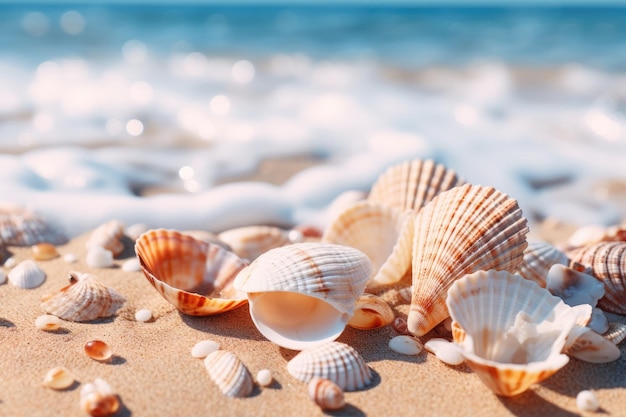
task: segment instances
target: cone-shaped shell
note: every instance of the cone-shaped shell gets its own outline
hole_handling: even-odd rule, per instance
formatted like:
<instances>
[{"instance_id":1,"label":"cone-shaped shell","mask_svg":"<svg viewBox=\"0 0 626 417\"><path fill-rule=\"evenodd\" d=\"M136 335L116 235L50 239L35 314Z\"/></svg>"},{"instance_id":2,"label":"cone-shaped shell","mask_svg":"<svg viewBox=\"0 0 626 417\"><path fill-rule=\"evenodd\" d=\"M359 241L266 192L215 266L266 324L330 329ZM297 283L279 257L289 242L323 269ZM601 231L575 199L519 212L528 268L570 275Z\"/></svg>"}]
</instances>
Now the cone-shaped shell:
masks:
<instances>
[{"instance_id":1,"label":"cone-shaped shell","mask_svg":"<svg viewBox=\"0 0 626 417\"><path fill-rule=\"evenodd\" d=\"M591 273L603 283L605 288L605 295L599 300L598 304L603 310L622 315L626 315L626 242L602 242L577 249L567 253L573 261L591 268Z\"/></svg>"},{"instance_id":2,"label":"cone-shaped shell","mask_svg":"<svg viewBox=\"0 0 626 417\"><path fill-rule=\"evenodd\" d=\"M453 321L453 338L462 348L466 362L489 388L499 395L508 396L516 395L526 390L534 383L542 381L556 372L568 362L569 358L561 352L565 344L567 336L581 314L591 315L591 307L587 305L571 307L534 283L519 276L505 271L477 271L456 281L449 290L446 302Z\"/></svg>"},{"instance_id":3,"label":"cone-shaped shell","mask_svg":"<svg viewBox=\"0 0 626 417\"><path fill-rule=\"evenodd\" d=\"M334 243L353 247L362 251L367 255L373 266L373 271L369 286L389 284L397 282L404 276L411 265L413 229L413 218L410 211L401 212L396 209L365 201L359 202L342 212L327 228L322 238L323 242Z\"/></svg>"},{"instance_id":4,"label":"cone-shaped shell","mask_svg":"<svg viewBox=\"0 0 626 417\"><path fill-rule=\"evenodd\" d=\"M218 350L210 353L203 361L210 377L217 385L223 394L229 397L243 398L249 396L253 389L253 380L248 370L235 354L222 350Z\"/></svg>"},{"instance_id":5,"label":"cone-shaped shell","mask_svg":"<svg viewBox=\"0 0 626 417\"><path fill-rule=\"evenodd\" d=\"M290 243L288 232L277 227L265 226L247 226L228 230L217 235L218 239L230 246L233 252L240 257L251 261L271 249L286 245Z\"/></svg>"},{"instance_id":6,"label":"cone-shaped shell","mask_svg":"<svg viewBox=\"0 0 626 417\"><path fill-rule=\"evenodd\" d=\"M546 287L546 278L549 270L553 265L558 264L567 266L570 262L569 258L562 252L552 245L543 241L536 240L528 242L528 246L524 251L523 261L520 264L516 273L527 279L532 280L542 287Z\"/></svg>"},{"instance_id":7,"label":"cone-shaped shell","mask_svg":"<svg viewBox=\"0 0 626 417\"><path fill-rule=\"evenodd\" d=\"M67 239L64 234L57 230L43 219L35 214L20 207L4 204L0 204L0 247L3 244L7 246L31 246L38 243L45 242L56 245L65 243Z\"/></svg>"},{"instance_id":8,"label":"cone-shaped shell","mask_svg":"<svg viewBox=\"0 0 626 417\"><path fill-rule=\"evenodd\" d=\"M522 260L526 244L527 225L517 201L491 187L475 186L467 184L442 193L436 197L417 214L415 221L415 230L413 246L412 281L413 294L407 322L410 333L419 336L424 335L448 316L445 300L448 290L455 280L475 271L492 269L515 271Z\"/></svg>"},{"instance_id":9,"label":"cone-shaped shell","mask_svg":"<svg viewBox=\"0 0 626 417\"><path fill-rule=\"evenodd\" d=\"M125 301L124 297L113 289L108 287L99 281L91 274L83 274L76 272L70 272L70 285L63 288L58 292L43 297L41 307L45 313L54 315L65 320L80 322L90 321L100 318L106 318L115 314Z\"/></svg>"},{"instance_id":10,"label":"cone-shaped shell","mask_svg":"<svg viewBox=\"0 0 626 417\"><path fill-rule=\"evenodd\" d=\"M183 313L196 316L213 315L231 310L246 303L246 295L233 289L232 283L236 274L246 266L247 262L219 245L197 240L192 237L173 230L155 229L142 234L136 241L135 250L145 277L164 298Z\"/></svg>"},{"instance_id":11,"label":"cone-shaped shell","mask_svg":"<svg viewBox=\"0 0 626 417\"><path fill-rule=\"evenodd\" d=\"M416 159L398 164L391 167L381 174L372 187L368 198L369 202L396 208L402 211L409 209L417 211L424 206L440 193L465 183L453 170L446 168L443 164L438 164L432 160L422 160Z\"/></svg>"},{"instance_id":12,"label":"cone-shaped shell","mask_svg":"<svg viewBox=\"0 0 626 417\"><path fill-rule=\"evenodd\" d=\"M346 391L354 391L365 387L372 383L373 376L371 370L362 357L354 348L346 344L338 342L330 342L311 348L305 349L289 361L287 365L288 372L297 379L307 383L315 377L324 378L333 382Z\"/></svg>"},{"instance_id":13,"label":"cone-shaped shell","mask_svg":"<svg viewBox=\"0 0 626 417\"><path fill-rule=\"evenodd\" d=\"M85 245L88 250L95 247L101 247L111 252L115 256L120 255L124 250L124 245L122 241L124 234L124 224L117 220L111 220L99 226L92 231Z\"/></svg>"},{"instance_id":14,"label":"cone-shaped shell","mask_svg":"<svg viewBox=\"0 0 626 417\"><path fill-rule=\"evenodd\" d=\"M40 286L45 280L46 276L45 272L41 269L35 261L29 259L21 262L14 267L8 274L8 279L11 284L19 288L26 289L32 289Z\"/></svg>"},{"instance_id":15,"label":"cone-shaped shell","mask_svg":"<svg viewBox=\"0 0 626 417\"><path fill-rule=\"evenodd\" d=\"M356 249L341 245L308 242L289 245L268 251L239 273L234 282L235 289L247 292L250 305L250 314L259 331L272 342L284 347L297 350L334 340L340 335L353 312L356 300L362 294L372 270L371 264L366 255Z\"/></svg>"}]
</instances>

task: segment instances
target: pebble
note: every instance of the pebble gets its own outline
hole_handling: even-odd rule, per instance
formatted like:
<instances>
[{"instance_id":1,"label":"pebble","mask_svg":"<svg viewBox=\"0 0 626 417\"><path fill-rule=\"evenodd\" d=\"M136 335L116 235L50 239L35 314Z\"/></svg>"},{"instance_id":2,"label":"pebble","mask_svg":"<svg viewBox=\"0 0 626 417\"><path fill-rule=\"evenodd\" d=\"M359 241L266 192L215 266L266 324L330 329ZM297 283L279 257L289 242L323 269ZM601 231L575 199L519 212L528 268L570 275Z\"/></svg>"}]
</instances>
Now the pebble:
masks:
<instances>
[{"instance_id":1,"label":"pebble","mask_svg":"<svg viewBox=\"0 0 626 417\"><path fill-rule=\"evenodd\" d=\"M413 337L406 335L400 335L392 338L389 342L389 348L398 353L405 355L417 355L423 350L423 346L421 342Z\"/></svg>"},{"instance_id":2,"label":"pebble","mask_svg":"<svg viewBox=\"0 0 626 417\"><path fill-rule=\"evenodd\" d=\"M140 267L139 260L136 258L131 258L133 259L126 260L122 265L121 269L126 272L135 272L140 271Z\"/></svg>"},{"instance_id":3,"label":"pebble","mask_svg":"<svg viewBox=\"0 0 626 417\"><path fill-rule=\"evenodd\" d=\"M49 260L55 258L59 256L59 254L55 246L49 243L42 242L44 243L39 243L32 246L31 249L33 256L34 260Z\"/></svg>"},{"instance_id":4,"label":"pebble","mask_svg":"<svg viewBox=\"0 0 626 417\"><path fill-rule=\"evenodd\" d=\"M68 263L73 263L77 262L77 256L72 253L65 253L67 254L63 255L63 260Z\"/></svg>"},{"instance_id":5,"label":"pebble","mask_svg":"<svg viewBox=\"0 0 626 417\"><path fill-rule=\"evenodd\" d=\"M87 253L86 258L86 262L89 267L98 268L105 268L113 266L113 256L112 252L103 248L98 246L93 246Z\"/></svg>"},{"instance_id":6,"label":"pebble","mask_svg":"<svg viewBox=\"0 0 626 417\"><path fill-rule=\"evenodd\" d=\"M433 338L424 344L424 348L430 352L435 354L438 359L449 365L460 365L464 360L461 350L457 345L441 338Z\"/></svg>"},{"instance_id":7,"label":"pebble","mask_svg":"<svg viewBox=\"0 0 626 417\"><path fill-rule=\"evenodd\" d=\"M105 362L111 359L112 355L112 351L110 347L106 342L99 340L94 340L87 342L84 346L85 353L91 358L98 361Z\"/></svg>"},{"instance_id":8,"label":"pebble","mask_svg":"<svg viewBox=\"0 0 626 417\"><path fill-rule=\"evenodd\" d=\"M219 350L220 344L214 341L210 340L204 340L195 344L191 351L191 355L196 358L204 358L213 352Z\"/></svg>"},{"instance_id":9,"label":"pebble","mask_svg":"<svg viewBox=\"0 0 626 417\"><path fill-rule=\"evenodd\" d=\"M271 371L267 369L262 369L257 373L256 380L259 385L263 387L268 386L272 383L273 377Z\"/></svg>"},{"instance_id":10,"label":"pebble","mask_svg":"<svg viewBox=\"0 0 626 417\"><path fill-rule=\"evenodd\" d=\"M7 281L7 276L4 270L0 270L0 285L5 284Z\"/></svg>"},{"instance_id":11,"label":"pebble","mask_svg":"<svg viewBox=\"0 0 626 417\"><path fill-rule=\"evenodd\" d=\"M37 329L42 330L49 331L53 331L59 329L61 325L61 320L57 317L53 315L45 314L47 315L42 315L38 317L35 321L35 325Z\"/></svg>"},{"instance_id":12,"label":"pebble","mask_svg":"<svg viewBox=\"0 0 626 417\"><path fill-rule=\"evenodd\" d=\"M7 268L13 268L17 263L17 262L14 257L10 257L5 261L3 266Z\"/></svg>"},{"instance_id":13,"label":"pebble","mask_svg":"<svg viewBox=\"0 0 626 417\"><path fill-rule=\"evenodd\" d=\"M49 388L57 390L61 390L65 389L69 387L73 384L75 379L71 372L67 368L63 367L56 367L49 370L44 377L43 386Z\"/></svg>"},{"instance_id":14,"label":"pebble","mask_svg":"<svg viewBox=\"0 0 626 417\"><path fill-rule=\"evenodd\" d=\"M402 317L396 317L392 323L392 326L395 331L400 334L404 334L408 331L407 323L406 319Z\"/></svg>"},{"instance_id":15,"label":"pebble","mask_svg":"<svg viewBox=\"0 0 626 417\"><path fill-rule=\"evenodd\" d=\"M147 309L140 309L135 312L135 320L139 322L146 322L152 319L152 311Z\"/></svg>"},{"instance_id":16,"label":"pebble","mask_svg":"<svg viewBox=\"0 0 626 417\"><path fill-rule=\"evenodd\" d=\"M579 410L584 411L597 411L599 408L599 404L597 398L593 392L589 390L583 390L578 393L576 397L576 404Z\"/></svg>"}]
</instances>

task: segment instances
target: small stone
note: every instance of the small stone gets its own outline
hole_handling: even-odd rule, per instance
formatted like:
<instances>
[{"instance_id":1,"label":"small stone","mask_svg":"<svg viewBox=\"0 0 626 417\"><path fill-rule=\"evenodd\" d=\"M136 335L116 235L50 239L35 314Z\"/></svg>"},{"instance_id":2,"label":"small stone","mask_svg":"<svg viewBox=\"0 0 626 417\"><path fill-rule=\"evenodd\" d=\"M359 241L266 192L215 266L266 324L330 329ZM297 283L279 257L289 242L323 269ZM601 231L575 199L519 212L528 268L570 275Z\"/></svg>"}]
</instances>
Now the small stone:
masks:
<instances>
[{"instance_id":1,"label":"small stone","mask_svg":"<svg viewBox=\"0 0 626 417\"><path fill-rule=\"evenodd\" d=\"M53 331L59 329L61 325L61 320L57 317L53 315L45 314L47 315L42 315L38 317L35 321L35 325L37 329L47 331Z\"/></svg>"},{"instance_id":2,"label":"small stone","mask_svg":"<svg viewBox=\"0 0 626 417\"><path fill-rule=\"evenodd\" d=\"M65 253L67 254L63 255L63 260L68 263L73 263L77 262L77 256L72 253Z\"/></svg>"},{"instance_id":3,"label":"small stone","mask_svg":"<svg viewBox=\"0 0 626 417\"><path fill-rule=\"evenodd\" d=\"M75 378L67 368L63 367L56 367L49 370L46 374L43 381L43 386L49 388L57 390L62 390L67 388L71 386L74 382Z\"/></svg>"},{"instance_id":4,"label":"small stone","mask_svg":"<svg viewBox=\"0 0 626 417\"><path fill-rule=\"evenodd\" d=\"M210 340L204 340L195 344L191 351L191 355L196 358L204 358L213 352L219 350L220 344L214 341Z\"/></svg>"},{"instance_id":5,"label":"small stone","mask_svg":"<svg viewBox=\"0 0 626 417\"><path fill-rule=\"evenodd\" d=\"M112 356L112 351L109 345L103 341L99 340L94 340L87 342L84 346L85 353L91 358L98 361L105 362L110 360Z\"/></svg>"},{"instance_id":6,"label":"small stone","mask_svg":"<svg viewBox=\"0 0 626 417\"><path fill-rule=\"evenodd\" d=\"M256 380L259 385L263 387L268 386L272 383L273 377L271 371L267 369L262 369L257 373Z\"/></svg>"},{"instance_id":7,"label":"small stone","mask_svg":"<svg viewBox=\"0 0 626 417\"><path fill-rule=\"evenodd\" d=\"M418 340L413 337L406 335L400 335L393 338L389 341L389 347L394 351L401 354L406 355L417 355L422 352L423 347L422 343Z\"/></svg>"},{"instance_id":8,"label":"small stone","mask_svg":"<svg viewBox=\"0 0 626 417\"><path fill-rule=\"evenodd\" d=\"M13 268L17 263L17 262L14 257L10 257L5 261L3 266L7 268Z\"/></svg>"},{"instance_id":9,"label":"small stone","mask_svg":"<svg viewBox=\"0 0 626 417\"><path fill-rule=\"evenodd\" d=\"M464 360L461 350L456 344L440 338L433 338L424 344L424 348L430 352L435 354L438 359L449 365L460 365Z\"/></svg>"},{"instance_id":10,"label":"small stone","mask_svg":"<svg viewBox=\"0 0 626 417\"><path fill-rule=\"evenodd\" d=\"M139 262L137 258L131 258L133 259L126 260L122 265L121 269L126 272L136 272L141 270Z\"/></svg>"},{"instance_id":11,"label":"small stone","mask_svg":"<svg viewBox=\"0 0 626 417\"><path fill-rule=\"evenodd\" d=\"M128 236L133 241L138 239L140 235L149 230L149 227L145 224L141 223L137 223L126 227L125 232L126 236Z\"/></svg>"},{"instance_id":12,"label":"small stone","mask_svg":"<svg viewBox=\"0 0 626 417\"><path fill-rule=\"evenodd\" d=\"M404 334L408 331L407 323L406 319L402 317L396 317L392 323L392 326L395 331L400 334Z\"/></svg>"},{"instance_id":13,"label":"small stone","mask_svg":"<svg viewBox=\"0 0 626 417\"><path fill-rule=\"evenodd\" d=\"M147 309L140 309L135 312L135 320L139 322L146 322L152 319L152 311Z\"/></svg>"},{"instance_id":14,"label":"small stone","mask_svg":"<svg viewBox=\"0 0 626 417\"><path fill-rule=\"evenodd\" d=\"M98 268L105 268L113 266L113 253L99 246L93 246L87 253L86 258L86 262L89 267Z\"/></svg>"},{"instance_id":15,"label":"small stone","mask_svg":"<svg viewBox=\"0 0 626 417\"><path fill-rule=\"evenodd\" d=\"M44 243L39 243L32 246L31 249L33 256L34 260L49 260L55 258L59 256L59 254L55 246L49 243L42 242Z\"/></svg>"},{"instance_id":16,"label":"small stone","mask_svg":"<svg viewBox=\"0 0 626 417\"><path fill-rule=\"evenodd\" d=\"M599 408L599 404L597 398L593 392L589 390L583 390L578 393L576 397L576 404L579 410L584 411L597 411Z\"/></svg>"}]
</instances>

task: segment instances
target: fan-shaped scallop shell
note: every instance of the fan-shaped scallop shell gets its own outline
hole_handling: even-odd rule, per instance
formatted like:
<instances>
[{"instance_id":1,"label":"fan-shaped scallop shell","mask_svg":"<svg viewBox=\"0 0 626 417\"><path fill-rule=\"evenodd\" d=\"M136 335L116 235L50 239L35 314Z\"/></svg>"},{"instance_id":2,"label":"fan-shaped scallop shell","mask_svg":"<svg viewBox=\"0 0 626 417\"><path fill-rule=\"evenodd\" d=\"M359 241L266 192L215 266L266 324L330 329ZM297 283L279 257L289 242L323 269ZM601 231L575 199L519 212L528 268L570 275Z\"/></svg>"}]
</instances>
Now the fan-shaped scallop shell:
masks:
<instances>
[{"instance_id":1,"label":"fan-shaped scallop shell","mask_svg":"<svg viewBox=\"0 0 626 417\"><path fill-rule=\"evenodd\" d=\"M421 160L417 159L398 164L391 167L381 174L372 187L368 198L369 202L396 208L402 211L409 209L417 211L428 203L437 195L454 187L464 184L463 180L452 170L431 160Z\"/></svg>"},{"instance_id":2,"label":"fan-shaped scallop shell","mask_svg":"<svg viewBox=\"0 0 626 417\"><path fill-rule=\"evenodd\" d=\"M587 305L570 307L544 289L518 275L503 271L477 271L465 276L454 283L449 290L446 302L453 321L453 340L461 346L467 363L488 387L499 395L512 396L523 392L534 383L542 381L556 372L568 362L569 358L561 353L569 333L581 316L589 317L592 308Z\"/></svg>"},{"instance_id":3,"label":"fan-shaped scallop shell","mask_svg":"<svg viewBox=\"0 0 626 417\"><path fill-rule=\"evenodd\" d=\"M210 353L203 361L210 377L217 385L223 394L229 397L234 397L241 398L249 396L253 389L253 380L248 370L235 354L228 351L218 350Z\"/></svg>"},{"instance_id":4,"label":"fan-shaped scallop shell","mask_svg":"<svg viewBox=\"0 0 626 417\"><path fill-rule=\"evenodd\" d=\"M290 243L288 232L279 228L270 226L248 226L227 230L218 234L217 238L229 245L233 252L240 257L251 261L271 249L285 245Z\"/></svg>"},{"instance_id":5,"label":"fan-shaped scallop shell","mask_svg":"<svg viewBox=\"0 0 626 417\"><path fill-rule=\"evenodd\" d=\"M92 231L85 245L87 249L90 249L97 246L108 250L115 256L119 256L124 250L124 245L122 241L124 234L124 224L117 220L111 220L99 226Z\"/></svg>"},{"instance_id":6,"label":"fan-shaped scallop shell","mask_svg":"<svg viewBox=\"0 0 626 417\"><path fill-rule=\"evenodd\" d=\"M336 339L343 330L353 312L356 300L362 293L373 268L367 256L358 250L347 246L326 243L304 242L273 249L262 255L237 275L234 284L235 288L248 293L251 317L261 333L271 341L286 348L298 350Z\"/></svg>"},{"instance_id":7,"label":"fan-shaped scallop shell","mask_svg":"<svg viewBox=\"0 0 626 417\"><path fill-rule=\"evenodd\" d=\"M198 240L174 230L154 229L144 233L136 241L135 250L145 277L162 296L183 313L196 316L213 315L231 310L246 303L246 295L235 290L232 285L235 276L247 265L247 261L218 245Z\"/></svg>"},{"instance_id":8,"label":"fan-shaped scallop shell","mask_svg":"<svg viewBox=\"0 0 626 417\"><path fill-rule=\"evenodd\" d=\"M476 186L467 184L442 193L434 199L417 214L415 221L415 231L413 244L412 279L413 294L407 322L410 332L418 336L424 335L448 316L445 300L448 290L455 280L475 271L493 269L515 271L523 258L523 252L526 246L527 223L516 201L492 187Z\"/></svg>"},{"instance_id":9,"label":"fan-shaped scallop shell","mask_svg":"<svg viewBox=\"0 0 626 417\"><path fill-rule=\"evenodd\" d=\"M567 253L573 261L591 268L591 273L603 283L605 287L605 294L598 302L598 306L607 311L618 314L626 315L626 242L602 242L577 249Z\"/></svg>"},{"instance_id":10,"label":"fan-shaped scallop shell","mask_svg":"<svg viewBox=\"0 0 626 417\"><path fill-rule=\"evenodd\" d=\"M41 269L35 261L29 259L21 262L14 267L8 274L8 279L11 284L19 288L26 289L32 289L40 286L45 280L46 276L45 272Z\"/></svg>"},{"instance_id":11,"label":"fan-shaped scallop shell","mask_svg":"<svg viewBox=\"0 0 626 417\"><path fill-rule=\"evenodd\" d=\"M547 242L536 240L528 242L528 246L524 251L523 261L520 264L516 273L527 279L535 282L542 287L546 287L546 279L549 269L555 264L569 265L570 259L561 251Z\"/></svg>"},{"instance_id":12,"label":"fan-shaped scallop shell","mask_svg":"<svg viewBox=\"0 0 626 417\"><path fill-rule=\"evenodd\" d=\"M17 206L2 204L0 207L0 247L3 244L7 246L31 246L38 243L45 242L57 245L68 242L66 236L36 214Z\"/></svg>"},{"instance_id":13,"label":"fan-shaped scallop shell","mask_svg":"<svg viewBox=\"0 0 626 417\"><path fill-rule=\"evenodd\" d=\"M91 274L83 274L76 272L70 272L70 285L63 288L56 293L43 297L41 307L43 311L68 321L82 322L109 317L115 314L125 301L124 297L116 291L100 282Z\"/></svg>"},{"instance_id":14,"label":"fan-shaped scallop shell","mask_svg":"<svg viewBox=\"0 0 626 417\"><path fill-rule=\"evenodd\" d=\"M322 238L323 242L334 243L353 247L360 250L366 254L370 260L374 269L369 285L378 285L391 284L398 281L405 275L411 264L411 249L413 234L413 217L409 211L404 212L388 207L364 201L355 204L340 214L327 228Z\"/></svg>"},{"instance_id":15,"label":"fan-shaped scallop shell","mask_svg":"<svg viewBox=\"0 0 626 417\"><path fill-rule=\"evenodd\" d=\"M330 342L311 348L305 349L289 361L287 367L289 373L298 380L308 383L314 376L330 380L346 391L354 391L365 387L372 383L373 377L372 371L358 352L352 347L346 344L338 342Z\"/></svg>"}]
</instances>

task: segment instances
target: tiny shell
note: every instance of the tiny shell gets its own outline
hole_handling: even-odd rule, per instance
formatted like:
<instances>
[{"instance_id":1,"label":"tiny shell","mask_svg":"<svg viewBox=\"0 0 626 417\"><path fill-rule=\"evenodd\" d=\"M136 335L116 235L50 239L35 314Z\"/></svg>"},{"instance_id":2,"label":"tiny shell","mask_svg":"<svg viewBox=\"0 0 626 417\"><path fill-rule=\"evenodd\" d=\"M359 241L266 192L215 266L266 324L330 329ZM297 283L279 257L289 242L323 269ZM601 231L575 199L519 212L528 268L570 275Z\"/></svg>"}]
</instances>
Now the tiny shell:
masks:
<instances>
[{"instance_id":1,"label":"tiny shell","mask_svg":"<svg viewBox=\"0 0 626 417\"><path fill-rule=\"evenodd\" d=\"M109 384L100 378L96 378L93 383L87 383L81 388L80 395L80 405L82 410L93 417L104 417L114 415L118 410L120 405L117 397L114 393Z\"/></svg>"},{"instance_id":2,"label":"tiny shell","mask_svg":"<svg viewBox=\"0 0 626 417\"><path fill-rule=\"evenodd\" d=\"M392 323L392 326L395 331L400 334L405 334L407 331L407 323L405 318L401 317L396 317Z\"/></svg>"},{"instance_id":3,"label":"tiny shell","mask_svg":"<svg viewBox=\"0 0 626 417\"><path fill-rule=\"evenodd\" d=\"M147 309L140 309L135 312L135 320L139 322L146 322L152 319L152 311Z\"/></svg>"},{"instance_id":4,"label":"tiny shell","mask_svg":"<svg viewBox=\"0 0 626 417\"><path fill-rule=\"evenodd\" d=\"M417 339L411 336L405 335L400 335L392 338L389 342L389 348L398 353L405 355L418 355L423 350L423 346L421 342Z\"/></svg>"},{"instance_id":5,"label":"tiny shell","mask_svg":"<svg viewBox=\"0 0 626 417\"><path fill-rule=\"evenodd\" d=\"M316 377L310 380L307 387L309 398L324 411L332 411L342 409L345 405L345 400L343 390L335 383L327 379Z\"/></svg>"},{"instance_id":6,"label":"tiny shell","mask_svg":"<svg viewBox=\"0 0 626 417\"><path fill-rule=\"evenodd\" d=\"M71 253L65 253L67 254L63 255L63 260L68 263L74 263L78 260L75 254Z\"/></svg>"},{"instance_id":7,"label":"tiny shell","mask_svg":"<svg viewBox=\"0 0 626 417\"><path fill-rule=\"evenodd\" d=\"M92 231L85 245L88 250L97 247L103 248L111 252L113 256L118 256L123 252L124 246L122 239L124 235L124 226L119 220L111 220L99 226Z\"/></svg>"},{"instance_id":8,"label":"tiny shell","mask_svg":"<svg viewBox=\"0 0 626 417\"><path fill-rule=\"evenodd\" d=\"M592 391L588 390L583 390L578 393L576 397L576 404L578 409L582 411L596 411L600 408L599 403L596 396Z\"/></svg>"},{"instance_id":9,"label":"tiny shell","mask_svg":"<svg viewBox=\"0 0 626 417\"><path fill-rule=\"evenodd\" d=\"M128 272L137 272L141 270L141 268L139 262L137 258L131 258L122 263L122 267L121 267L123 271Z\"/></svg>"},{"instance_id":10,"label":"tiny shell","mask_svg":"<svg viewBox=\"0 0 626 417\"><path fill-rule=\"evenodd\" d=\"M204 358L213 352L219 350L220 344L212 340L204 340L196 343L193 347L191 351L191 355L196 358Z\"/></svg>"},{"instance_id":11,"label":"tiny shell","mask_svg":"<svg viewBox=\"0 0 626 417\"><path fill-rule=\"evenodd\" d=\"M113 355L111 347L105 342L100 340L92 340L87 342L84 346L84 350L87 355L91 358L97 361L103 362L107 362L111 359Z\"/></svg>"},{"instance_id":12,"label":"tiny shell","mask_svg":"<svg viewBox=\"0 0 626 417\"><path fill-rule=\"evenodd\" d=\"M8 274L8 279L11 284L19 288L26 289L32 289L38 287L45 281L46 275L44 271L32 260L24 260L14 267Z\"/></svg>"},{"instance_id":13,"label":"tiny shell","mask_svg":"<svg viewBox=\"0 0 626 417\"><path fill-rule=\"evenodd\" d=\"M55 246L51 244L46 242L42 242L34 245L31 248L32 253L35 260L49 260L57 257L59 254Z\"/></svg>"},{"instance_id":14,"label":"tiny shell","mask_svg":"<svg viewBox=\"0 0 626 417\"><path fill-rule=\"evenodd\" d=\"M13 257L8 257L4 262L3 266L7 268L13 268L17 263L16 259Z\"/></svg>"},{"instance_id":15,"label":"tiny shell","mask_svg":"<svg viewBox=\"0 0 626 417\"><path fill-rule=\"evenodd\" d=\"M247 369L234 353L222 350L216 350L205 357L204 363L210 377L217 385L223 394L229 397L243 398L248 396L252 393L253 385L252 377Z\"/></svg>"},{"instance_id":16,"label":"tiny shell","mask_svg":"<svg viewBox=\"0 0 626 417\"><path fill-rule=\"evenodd\" d=\"M256 376L256 380L259 385L263 387L268 386L272 383L273 379L273 377L271 371L267 369L263 369L258 372Z\"/></svg>"},{"instance_id":17,"label":"tiny shell","mask_svg":"<svg viewBox=\"0 0 626 417\"><path fill-rule=\"evenodd\" d=\"M92 246L88 251L86 257L86 263L89 267L96 268L107 268L113 266L113 253L105 248L97 246Z\"/></svg>"},{"instance_id":18,"label":"tiny shell","mask_svg":"<svg viewBox=\"0 0 626 417\"><path fill-rule=\"evenodd\" d=\"M606 338L587 327L576 326L568 333L567 341L563 349L565 353L580 360L591 363L608 363L617 360L621 357L620 349L610 340Z\"/></svg>"},{"instance_id":19,"label":"tiny shell","mask_svg":"<svg viewBox=\"0 0 626 417\"><path fill-rule=\"evenodd\" d=\"M291 243L288 232L277 227L265 226L246 226L227 230L218 234L218 239L230 246L233 252L240 257L251 261L271 249L279 247Z\"/></svg>"},{"instance_id":20,"label":"tiny shell","mask_svg":"<svg viewBox=\"0 0 626 417\"><path fill-rule=\"evenodd\" d=\"M35 325L37 329L48 331L53 331L59 329L61 325L60 319L53 315L45 314L47 315L42 315L38 317L35 321Z\"/></svg>"},{"instance_id":21,"label":"tiny shell","mask_svg":"<svg viewBox=\"0 0 626 417\"><path fill-rule=\"evenodd\" d=\"M602 336L611 341L616 345L620 344L626 337L626 324L618 322L609 323L607 331Z\"/></svg>"},{"instance_id":22,"label":"tiny shell","mask_svg":"<svg viewBox=\"0 0 626 417\"><path fill-rule=\"evenodd\" d=\"M61 390L65 389L69 387L74 383L75 379L71 372L67 368L63 367L56 367L49 370L44 377L43 386L49 388L57 390Z\"/></svg>"},{"instance_id":23,"label":"tiny shell","mask_svg":"<svg viewBox=\"0 0 626 417\"><path fill-rule=\"evenodd\" d=\"M433 338L424 343L424 348L435 355L439 360L449 365L455 366L461 364L464 360L462 352L457 345L441 338Z\"/></svg>"},{"instance_id":24,"label":"tiny shell","mask_svg":"<svg viewBox=\"0 0 626 417\"><path fill-rule=\"evenodd\" d=\"M392 322L394 318L394 313L390 306L382 299L372 294L363 294L357 299L354 313L347 324L354 328L364 330L371 330L386 326Z\"/></svg>"}]
</instances>

